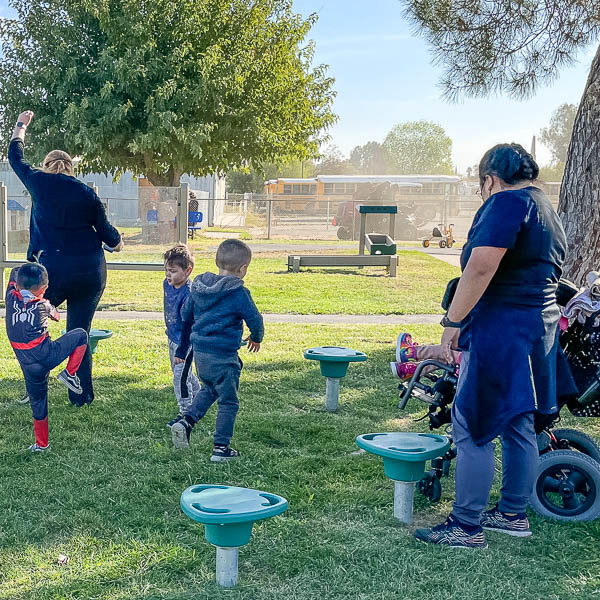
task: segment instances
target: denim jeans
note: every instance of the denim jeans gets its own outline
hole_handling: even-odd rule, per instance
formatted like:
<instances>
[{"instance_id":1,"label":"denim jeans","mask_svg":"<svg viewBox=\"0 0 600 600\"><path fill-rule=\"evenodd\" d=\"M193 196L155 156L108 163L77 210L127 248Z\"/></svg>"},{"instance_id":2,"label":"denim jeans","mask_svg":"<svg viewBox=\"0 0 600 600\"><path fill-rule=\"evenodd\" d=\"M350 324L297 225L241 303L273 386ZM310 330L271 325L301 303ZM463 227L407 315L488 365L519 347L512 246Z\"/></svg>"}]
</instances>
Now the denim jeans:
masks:
<instances>
[{"instance_id":1,"label":"denim jeans","mask_svg":"<svg viewBox=\"0 0 600 600\"><path fill-rule=\"evenodd\" d=\"M216 401L218 406L214 443L218 445L229 445L233 433L235 421L239 406L237 393L239 388L239 380L243 364L237 354L232 356L224 356L207 353L200 353L194 350L194 358L198 377L202 383L202 387L185 413L196 422L204 416L208 410Z\"/></svg>"}]
</instances>

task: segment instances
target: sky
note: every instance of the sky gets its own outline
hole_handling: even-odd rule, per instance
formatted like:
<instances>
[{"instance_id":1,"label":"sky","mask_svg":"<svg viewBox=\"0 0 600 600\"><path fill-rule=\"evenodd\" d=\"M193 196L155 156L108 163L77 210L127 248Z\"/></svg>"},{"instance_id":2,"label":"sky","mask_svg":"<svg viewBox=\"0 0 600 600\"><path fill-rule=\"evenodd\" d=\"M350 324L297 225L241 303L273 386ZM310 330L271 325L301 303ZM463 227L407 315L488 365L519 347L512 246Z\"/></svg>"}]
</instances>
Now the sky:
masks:
<instances>
[{"instance_id":1,"label":"sky","mask_svg":"<svg viewBox=\"0 0 600 600\"><path fill-rule=\"evenodd\" d=\"M432 65L430 50L423 39L415 36L402 14L402 6L399 0L294 0L294 9L304 15L315 13L320 17L308 36L316 44L315 63L329 65L328 74L335 78L334 88L338 92L333 109L339 119L329 131L331 142L347 155L352 148L372 140L382 142L394 124L423 119L434 121L443 127L453 142L453 162L461 172L478 162L485 151L496 143L517 142L530 149L532 137L549 124L552 111L564 102L579 103L596 47L592 45L578 56L578 64L562 70L559 78L550 86L541 87L531 100L519 101L499 97L450 103L442 99L439 84L441 69ZM550 152L537 141L537 160L542 166L550 161ZM12 11L5 0L0 0L0 16L11 16Z\"/></svg>"},{"instance_id":2,"label":"sky","mask_svg":"<svg viewBox=\"0 0 600 600\"><path fill-rule=\"evenodd\" d=\"M431 55L425 40L415 36L402 14L402 4L397 0L294 0L294 9L305 16L317 12L319 19L309 36L316 44L315 63L329 65L329 75L335 78L336 99L333 109L340 119L330 130L331 142L347 155L353 147L371 140L382 142L389 130L397 123L424 119L439 123L453 141L453 161L462 173L469 166L476 164L487 149L497 143L516 142L530 150L532 137L549 124L552 112L562 103L579 103L596 48L595 44L579 56L577 64L562 71L559 79L550 86L540 87L536 95L528 101L517 101L502 97L464 101L457 104L442 100L439 84L442 69L431 64ZM550 152L537 141L537 159L541 165L550 162Z\"/></svg>"}]
</instances>

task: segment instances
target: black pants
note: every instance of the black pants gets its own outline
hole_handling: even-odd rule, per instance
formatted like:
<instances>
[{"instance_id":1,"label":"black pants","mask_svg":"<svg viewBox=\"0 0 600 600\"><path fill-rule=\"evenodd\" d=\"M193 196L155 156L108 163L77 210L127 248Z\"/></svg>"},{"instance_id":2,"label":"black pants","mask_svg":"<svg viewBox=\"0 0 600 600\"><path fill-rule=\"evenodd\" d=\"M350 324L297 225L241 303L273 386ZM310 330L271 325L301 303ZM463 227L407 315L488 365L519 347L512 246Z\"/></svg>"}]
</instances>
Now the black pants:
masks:
<instances>
[{"instance_id":1,"label":"black pants","mask_svg":"<svg viewBox=\"0 0 600 600\"><path fill-rule=\"evenodd\" d=\"M42 255L41 261L48 270L49 284L45 297L56 307L67 301L67 331L79 328L83 329L89 334L93 317L106 285L106 265L104 261L98 266L94 266L88 271L84 273L74 272L68 265L57 264L53 261L46 264ZM92 357L89 345L77 374L84 392L80 396L69 390L69 398L72 404L80 406L91 403L94 398L92 379Z\"/></svg>"}]
</instances>

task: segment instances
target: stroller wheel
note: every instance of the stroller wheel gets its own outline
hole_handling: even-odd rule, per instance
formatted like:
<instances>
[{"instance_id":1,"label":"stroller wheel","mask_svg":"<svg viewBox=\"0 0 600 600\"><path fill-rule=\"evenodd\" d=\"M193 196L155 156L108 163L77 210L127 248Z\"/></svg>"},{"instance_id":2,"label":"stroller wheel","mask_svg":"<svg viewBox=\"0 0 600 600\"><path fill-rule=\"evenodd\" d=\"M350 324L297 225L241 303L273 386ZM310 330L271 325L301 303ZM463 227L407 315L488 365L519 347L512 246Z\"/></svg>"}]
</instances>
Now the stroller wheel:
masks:
<instances>
[{"instance_id":1,"label":"stroller wheel","mask_svg":"<svg viewBox=\"0 0 600 600\"><path fill-rule=\"evenodd\" d=\"M592 458L600 464L600 447L592 437L578 430L565 428L551 430L552 434L555 436L559 443L558 449L574 450L582 453Z\"/></svg>"},{"instance_id":2,"label":"stroller wheel","mask_svg":"<svg viewBox=\"0 0 600 600\"><path fill-rule=\"evenodd\" d=\"M436 503L441 499L442 491L441 483L439 479L433 471L427 471L424 476L417 484L417 490L424 496L429 499L432 503Z\"/></svg>"},{"instance_id":3,"label":"stroller wheel","mask_svg":"<svg viewBox=\"0 0 600 600\"><path fill-rule=\"evenodd\" d=\"M535 512L542 516L562 521L590 521L600 516L600 465L594 460L582 453L570 450L557 450L540 456L538 463L538 475L530 501L531 506Z\"/></svg>"}]
</instances>

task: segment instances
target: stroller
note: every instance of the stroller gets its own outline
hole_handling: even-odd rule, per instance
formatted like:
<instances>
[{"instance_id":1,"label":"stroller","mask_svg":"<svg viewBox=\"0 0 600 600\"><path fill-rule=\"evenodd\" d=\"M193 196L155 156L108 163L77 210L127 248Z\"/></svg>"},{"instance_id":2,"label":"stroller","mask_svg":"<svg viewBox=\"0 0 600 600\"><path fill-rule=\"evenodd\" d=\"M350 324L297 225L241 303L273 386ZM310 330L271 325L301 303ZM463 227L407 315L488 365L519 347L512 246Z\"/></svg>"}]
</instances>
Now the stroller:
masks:
<instances>
[{"instance_id":1,"label":"stroller","mask_svg":"<svg viewBox=\"0 0 600 600\"><path fill-rule=\"evenodd\" d=\"M539 454L538 473L530 503L534 511L543 516L563 521L590 521L600 516L600 447L589 435L575 429L558 428L561 411L566 407L575 417L600 417L600 310L587 318L584 324L575 321L559 338L580 394L575 397L559 398L559 411L551 415L535 414L535 425ZM415 398L429 405L427 413L419 420L428 419L430 430L445 428L451 442L451 407L456 390L457 378L455 366L432 360L426 360L419 363L411 379L399 385L400 397L399 408L404 409L411 398ZM431 460L431 468L417 485L417 490L433 502L441 499L441 477L449 475L451 462L456 456L456 450L452 445L445 456ZM578 292L578 288L566 280L561 280L557 294L557 302L563 307Z\"/></svg>"}]
</instances>

